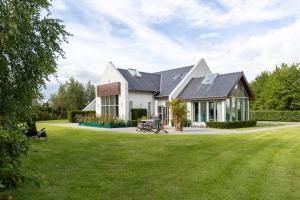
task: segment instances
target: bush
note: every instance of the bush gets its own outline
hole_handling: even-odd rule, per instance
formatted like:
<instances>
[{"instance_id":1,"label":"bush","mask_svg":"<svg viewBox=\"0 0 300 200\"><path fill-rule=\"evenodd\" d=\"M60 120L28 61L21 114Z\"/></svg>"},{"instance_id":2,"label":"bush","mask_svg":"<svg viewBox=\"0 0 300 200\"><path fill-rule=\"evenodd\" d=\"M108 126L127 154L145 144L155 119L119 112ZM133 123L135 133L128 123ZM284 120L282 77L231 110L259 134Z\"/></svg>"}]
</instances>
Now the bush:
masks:
<instances>
[{"instance_id":1,"label":"bush","mask_svg":"<svg viewBox=\"0 0 300 200\"><path fill-rule=\"evenodd\" d=\"M68 111L68 121L72 123L76 123L79 122L79 119L89 114L94 114L94 116L96 112L94 111L89 111L75 110L71 110L73 111Z\"/></svg>"},{"instance_id":2,"label":"bush","mask_svg":"<svg viewBox=\"0 0 300 200\"><path fill-rule=\"evenodd\" d=\"M13 132L9 132L5 130L0 130L0 191L15 187L20 183L22 182L23 178L21 175L20 170L20 157L25 154L26 154L29 149L29 144L25 138L17 131Z\"/></svg>"},{"instance_id":3,"label":"bush","mask_svg":"<svg viewBox=\"0 0 300 200\"><path fill-rule=\"evenodd\" d=\"M131 112L132 120L136 120L141 118L145 116L147 116L147 109L139 108L135 108L131 109Z\"/></svg>"},{"instance_id":4,"label":"bush","mask_svg":"<svg viewBox=\"0 0 300 200\"><path fill-rule=\"evenodd\" d=\"M137 127L137 120L128 120L127 122L127 126L130 127Z\"/></svg>"},{"instance_id":5,"label":"bush","mask_svg":"<svg viewBox=\"0 0 300 200\"><path fill-rule=\"evenodd\" d=\"M280 121L293 122L300 121L300 111L278 111L266 110L264 111L251 111L250 115L250 119L252 120L263 121Z\"/></svg>"},{"instance_id":6,"label":"bush","mask_svg":"<svg viewBox=\"0 0 300 200\"><path fill-rule=\"evenodd\" d=\"M95 114L87 114L79 118L77 118L77 120L81 126L87 126L98 127L111 128L126 127L127 125L124 121L115 116L107 115L102 115L98 117L97 118Z\"/></svg>"},{"instance_id":7,"label":"bush","mask_svg":"<svg viewBox=\"0 0 300 200\"><path fill-rule=\"evenodd\" d=\"M211 128L230 129L237 128L251 127L256 126L257 121L235 121L233 122L206 122L206 125Z\"/></svg>"}]
</instances>

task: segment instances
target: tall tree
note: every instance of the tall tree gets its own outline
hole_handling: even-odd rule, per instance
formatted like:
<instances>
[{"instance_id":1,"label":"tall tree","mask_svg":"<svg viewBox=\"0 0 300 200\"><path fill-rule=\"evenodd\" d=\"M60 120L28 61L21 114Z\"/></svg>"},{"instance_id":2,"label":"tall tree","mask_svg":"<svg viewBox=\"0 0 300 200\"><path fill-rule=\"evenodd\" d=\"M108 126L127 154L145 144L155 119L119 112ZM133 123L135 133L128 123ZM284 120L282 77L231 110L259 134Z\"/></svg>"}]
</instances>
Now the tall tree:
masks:
<instances>
[{"instance_id":1,"label":"tall tree","mask_svg":"<svg viewBox=\"0 0 300 200\"><path fill-rule=\"evenodd\" d=\"M39 90L45 86L45 82L49 79L49 76L55 73L57 68L57 58L65 56L61 44L66 41L66 37L69 35L66 31L60 20L51 18L49 10L50 4L49 0L32 0L28 1L20 0L1 0L0 3L0 148L0 191L16 186L22 180L19 168L20 164L20 156L26 153L28 149L28 144L18 131L13 130L22 122L29 119L34 103L40 96Z\"/></svg>"},{"instance_id":2,"label":"tall tree","mask_svg":"<svg viewBox=\"0 0 300 200\"><path fill-rule=\"evenodd\" d=\"M295 64L289 65L283 63L281 66L277 66L274 71L270 72L263 72L258 76L255 79L251 84L251 86L256 96L256 100L251 105L253 109L261 109L284 110L300 110L300 69L299 64Z\"/></svg>"},{"instance_id":3,"label":"tall tree","mask_svg":"<svg viewBox=\"0 0 300 200\"><path fill-rule=\"evenodd\" d=\"M88 81L87 85L86 83L85 91L85 95L86 99L85 98L85 103L88 104L94 100L95 98L95 86L90 82L92 81Z\"/></svg>"},{"instance_id":4,"label":"tall tree","mask_svg":"<svg viewBox=\"0 0 300 200\"><path fill-rule=\"evenodd\" d=\"M57 59L64 56L64 52L61 45L69 34L66 32L61 20L50 18L51 14L48 7L52 6L48 0L33 0L29 1L17 0L1 0L0 3L0 83L0 127L5 128L23 121L29 117L33 100L39 97L39 92L41 88L45 86L45 82L49 79L49 76L55 73L57 68Z\"/></svg>"},{"instance_id":5,"label":"tall tree","mask_svg":"<svg viewBox=\"0 0 300 200\"><path fill-rule=\"evenodd\" d=\"M59 110L62 112L65 112L69 110L78 110L83 109L86 104L86 95L85 97L86 91L84 85L72 77L70 79L63 84L61 84L59 88L58 93L51 96L50 100L52 105L54 109Z\"/></svg>"}]
</instances>

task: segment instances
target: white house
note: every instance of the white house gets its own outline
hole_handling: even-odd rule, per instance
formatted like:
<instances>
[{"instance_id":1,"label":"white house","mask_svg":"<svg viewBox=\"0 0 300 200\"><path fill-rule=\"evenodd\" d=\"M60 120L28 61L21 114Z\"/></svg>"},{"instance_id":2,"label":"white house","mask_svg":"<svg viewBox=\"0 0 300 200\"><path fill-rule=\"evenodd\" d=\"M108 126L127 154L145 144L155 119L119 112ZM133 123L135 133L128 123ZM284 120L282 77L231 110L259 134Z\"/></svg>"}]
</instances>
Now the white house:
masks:
<instances>
[{"instance_id":1,"label":"white house","mask_svg":"<svg viewBox=\"0 0 300 200\"><path fill-rule=\"evenodd\" d=\"M96 102L95 107L97 115L112 115L117 116L125 121L131 120L131 108L142 108L147 109L148 117L152 118L157 117L167 124L170 124L172 116L167 105L167 101L175 98L183 99L187 104L188 111L187 118L191 120L193 125L200 125L208 121L232 121L249 120L249 100L255 99L243 72L239 72L223 74L212 73L204 59L202 59L194 65L151 73L141 72L134 69L124 69L116 68L111 62L109 62L100 79L100 83L96 87Z\"/></svg>"}]
</instances>

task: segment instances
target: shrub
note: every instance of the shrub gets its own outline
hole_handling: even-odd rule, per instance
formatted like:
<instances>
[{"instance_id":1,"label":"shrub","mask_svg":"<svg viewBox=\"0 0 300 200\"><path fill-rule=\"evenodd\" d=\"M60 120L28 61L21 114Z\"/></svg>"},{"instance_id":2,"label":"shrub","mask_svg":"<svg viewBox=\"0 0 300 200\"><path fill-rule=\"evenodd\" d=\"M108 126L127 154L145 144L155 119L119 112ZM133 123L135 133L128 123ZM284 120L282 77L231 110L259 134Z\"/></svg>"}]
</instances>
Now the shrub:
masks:
<instances>
[{"instance_id":1,"label":"shrub","mask_svg":"<svg viewBox=\"0 0 300 200\"><path fill-rule=\"evenodd\" d=\"M137 125L137 120L128 120L127 122L127 126L130 127L136 127Z\"/></svg>"},{"instance_id":2,"label":"shrub","mask_svg":"<svg viewBox=\"0 0 300 200\"><path fill-rule=\"evenodd\" d=\"M26 154L29 149L29 144L27 141L18 131L10 132L3 130L0 129L0 191L15 187L16 186L20 183L22 182L23 177L21 176L20 169L20 157L25 154Z\"/></svg>"},{"instance_id":3,"label":"shrub","mask_svg":"<svg viewBox=\"0 0 300 200\"><path fill-rule=\"evenodd\" d=\"M134 108L130 110L132 111L131 112L132 120L136 120L142 118L143 116L147 116L147 109L139 108Z\"/></svg>"},{"instance_id":4,"label":"shrub","mask_svg":"<svg viewBox=\"0 0 300 200\"><path fill-rule=\"evenodd\" d=\"M300 111L279 111L265 110L263 111L251 111L250 115L250 119L252 120L263 121L282 121L293 122L300 121Z\"/></svg>"},{"instance_id":5,"label":"shrub","mask_svg":"<svg viewBox=\"0 0 300 200\"><path fill-rule=\"evenodd\" d=\"M73 111L68 111L68 121L72 123L76 123L79 122L79 119L89 114L94 114L95 116L95 111L89 111L75 110L71 110Z\"/></svg>"},{"instance_id":6,"label":"shrub","mask_svg":"<svg viewBox=\"0 0 300 200\"><path fill-rule=\"evenodd\" d=\"M215 128L228 129L238 128L251 127L256 126L257 121L236 121L232 122L206 122L206 125L211 128Z\"/></svg>"},{"instance_id":7,"label":"shrub","mask_svg":"<svg viewBox=\"0 0 300 200\"><path fill-rule=\"evenodd\" d=\"M126 127L127 125L124 121L115 116L107 115L102 115L98 117L94 114L87 114L77 119L79 123L79 125L88 126L98 127L113 128L122 127Z\"/></svg>"}]
</instances>

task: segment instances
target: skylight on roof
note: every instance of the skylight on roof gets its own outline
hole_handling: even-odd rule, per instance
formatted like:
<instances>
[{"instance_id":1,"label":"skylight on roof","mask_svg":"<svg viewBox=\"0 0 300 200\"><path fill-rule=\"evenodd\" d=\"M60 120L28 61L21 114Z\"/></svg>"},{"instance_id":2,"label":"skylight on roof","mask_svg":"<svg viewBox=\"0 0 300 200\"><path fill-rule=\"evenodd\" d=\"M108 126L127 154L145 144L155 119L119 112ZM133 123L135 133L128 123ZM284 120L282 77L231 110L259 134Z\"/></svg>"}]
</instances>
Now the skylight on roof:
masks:
<instances>
[{"instance_id":1,"label":"skylight on roof","mask_svg":"<svg viewBox=\"0 0 300 200\"><path fill-rule=\"evenodd\" d=\"M218 75L218 73L216 74L211 74L205 75L207 76L203 79L202 84L212 84L215 79Z\"/></svg>"},{"instance_id":2,"label":"skylight on roof","mask_svg":"<svg viewBox=\"0 0 300 200\"><path fill-rule=\"evenodd\" d=\"M139 70L130 68L129 67L128 72L132 75L130 76L137 77L142 77L142 74L141 76L140 72L137 71Z\"/></svg>"}]
</instances>

